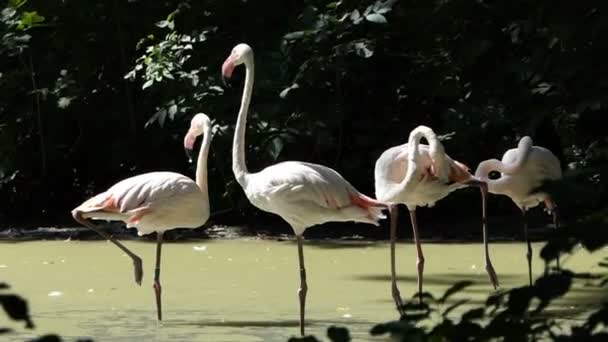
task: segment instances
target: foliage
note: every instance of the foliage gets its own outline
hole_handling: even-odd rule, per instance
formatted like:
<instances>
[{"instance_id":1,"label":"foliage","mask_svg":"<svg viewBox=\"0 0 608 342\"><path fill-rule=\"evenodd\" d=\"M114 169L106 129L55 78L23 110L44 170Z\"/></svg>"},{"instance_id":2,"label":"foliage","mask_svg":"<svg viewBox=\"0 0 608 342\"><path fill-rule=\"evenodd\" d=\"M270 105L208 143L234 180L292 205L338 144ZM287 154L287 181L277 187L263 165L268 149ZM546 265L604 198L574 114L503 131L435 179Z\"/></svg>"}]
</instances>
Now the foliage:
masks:
<instances>
[{"instance_id":1,"label":"foliage","mask_svg":"<svg viewBox=\"0 0 608 342\"><path fill-rule=\"evenodd\" d=\"M403 143L410 129L422 123L430 126L442 135L449 155L472 166L484 159L499 156L525 134L531 135L536 143L554 151L580 184L601 189L591 194L600 200L607 195L604 178L608 143L599 120L607 109L606 50L601 48L608 24L601 16L607 5L600 1L574 3L561 0L550 5L530 0L502 2L451 0L266 1L263 6L254 1L113 1L91 4L84 2L11 0L1 9L0 30L0 210L13 224L39 218L54 223L71 222L67 213L78 202L118 180L145 171L164 169L192 173L180 152L180 139L192 114L201 111L208 113L220 127L212 148L209 177L218 180L210 189L214 210L234 209L250 216L266 214L251 209L230 173L231 136L242 85L242 73L237 71L232 88L221 84L219 68L234 44L245 41L255 49L257 77L248 130L248 162L252 170L285 159L313 161L334 167L364 193L373 193L373 163L385 148ZM479 200L472 191L453 194L463 200L445 201L438 208L460 218L476 216L477 208L461 204ZM563 216L568 219L597 210L601 201L580 202ZM491 214L511 214L515 210L510 202L495 200Z\"/></svg>"},{"instance_id":2,"label":"foliage","mask_svg":"<svg viewBox=\"0 0 608 342\"><path fill-rule=\"evenodd\" d=\"M9 318L16 321L23 321L25 324L25 328L30 329L34 329L35 327L29 312L29 307L26 300L19 295L3 293L11 287L5 283L0 283L0 304ZM53 335L45 335L29 341L30 342L60 342L61 338L57 335L51 334ZM0 335L8 334L14 331L9 328L0 327ZM76 342L92 342L92 340L86 339L80 339Z\"/></svg>"},{"instance_id":3,"label":"foliage","mask_svg":"<svg viewBox=\"0 0 608 342\"><path fill-rule=\"evenodd\" d=\"M583 324L577 325L546 314L545 310L552 301L569 291L571 282L576 275L568 270L560 273L547 274L537 279L534 285L516 288L496 293L489 296L484 306L474 307L465 311L456 320L451 312L458 307L465 304L468 300L459 300L450 305L446 304L446 299L470 285L470 282L459 282L450 287L441 298L436 299L429 293L424 293L422 303L416 298L404 304L404 315L398 320L375 325L370 331L371 336L388 335L394 340L405 341L483 341L499 339L505 341L534 341L541 340L564 341L604 341L608 336L608 303L604 303L601 307L587 316ZM328 330L328 336L331 341L350 341L347 328L331 326ZM307 336L302 338L290 338L289 342L320 341L313 336ZM339 330L339 335L332 333Z\"/></svg>"}]
</instances>

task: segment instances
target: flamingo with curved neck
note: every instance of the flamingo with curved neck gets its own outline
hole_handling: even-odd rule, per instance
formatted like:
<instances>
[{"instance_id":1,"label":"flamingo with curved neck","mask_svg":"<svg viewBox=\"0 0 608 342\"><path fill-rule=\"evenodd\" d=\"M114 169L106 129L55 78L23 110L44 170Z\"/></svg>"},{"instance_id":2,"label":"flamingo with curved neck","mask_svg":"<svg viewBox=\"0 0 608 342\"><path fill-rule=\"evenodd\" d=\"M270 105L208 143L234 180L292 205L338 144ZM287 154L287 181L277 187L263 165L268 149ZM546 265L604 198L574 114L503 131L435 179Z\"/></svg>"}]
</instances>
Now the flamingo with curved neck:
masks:
<instances>
[{"instance_id":1,"label":"flamingo with curved neck","mask_svg":"<svg viewBox=\"0 0 608 342\"><path fill-rule=\"evenodd\" d=\"M492 159L484 161L479 164L475 173L476 177L486 182L490 193L509 196L522 212L524 224L524 235L527 245L527 251L526 256L528 264L529 282L532 286L532 249L528 235L528 227L526 217L527 210L534 207L543 202L553 215L554 227L558 228L558 216L555 202L548 193L536 191L545 181L561 179L562 175L560 161L553 153L544 147L534 146L531 137L525 136L519 141L517 148L508 150L503 156L502 160ZM500 172L501 176L496 179L489 179L492 171ZM559 255L556 262L559 269Z\"/></svg>"},{"instance_id":2,"label":"flamingo with curved neck","mask_svg":"<svg viewBox=\"0 0 608 342\"><path fill-rule=\"evenodd\" d=\"M230 78L236 65L244 65L246 70L245 83L236 125L233 143L233 172L250 202L259 209L281 216L292 228L296 236L300 271L300 287L298 291L300 315L300 333L304 336L305 310L306 295L308 290L303 252L303 233L310 226L332 221L353 221L378 225L378 221L385 217L381 212L386 205L362 194L333 169L317 164L293 161L279 163L268 167L256 173L250 173L247 168L245 158L245 134L247 114L253 89L254 63L252 48L246 44L237 44L222 66L223 77Z\"/></svg>"},{"instance_id":3,"label":"flamingo with curved neck","mask_svg":"<svg viewBox=\"0 0 608 342\"><path fill-rule=\"evenodd\" d=\"M403 305L396 281L395 260L395 249L398 212L397 204L405 204L409 210L414 239L417 251L417 278L418 292L422 294L424 264L425 260L419 239L418 225L416 218L416 207L421 206L431 206L457 189L472 186L480 186L482 198L482 223L485 259L485 266L494 288L498 287L498 280L490 259L487 236L486 213L486 184L472 176L465 165L451 158L446 154L443 146L432 129L425 126L418 126L409 134L408 143L390 148L383 152L376 162L375 169L375 180L376 198L381 201L389 203L391 246L391 265L392 295L396 305L402 315ZM427 139L428 145L420 144L422 138Z\"/></svg>"},{"instance_id":4,"label":"flamingo with curved neck","mask_svg":"<svg viewBox=\"0 0 608 342\"><path fill-rule=\"evenodd\" d=\"M87 200L72 211L72 215L76 221L93 230L106 239L112 242L132 259L134 266L135 281L140 286L143 276L142 259L89 219L126 222L128 228L136 227L140 236L146 234L157 232L156 262L154 284L158 321L162 320L160 272L161 250L164 232L176 228L197 228L203 225L209 217L209 203L207 179L207 160L212 136L211 123L207 115L200 113L193 117L188 133L184 136L184 147L189 157L197 136L204 135L197 162L196 181L179 173L169 172L150 172L122 180L107 190Z\"/></svg>"}]
</instances>

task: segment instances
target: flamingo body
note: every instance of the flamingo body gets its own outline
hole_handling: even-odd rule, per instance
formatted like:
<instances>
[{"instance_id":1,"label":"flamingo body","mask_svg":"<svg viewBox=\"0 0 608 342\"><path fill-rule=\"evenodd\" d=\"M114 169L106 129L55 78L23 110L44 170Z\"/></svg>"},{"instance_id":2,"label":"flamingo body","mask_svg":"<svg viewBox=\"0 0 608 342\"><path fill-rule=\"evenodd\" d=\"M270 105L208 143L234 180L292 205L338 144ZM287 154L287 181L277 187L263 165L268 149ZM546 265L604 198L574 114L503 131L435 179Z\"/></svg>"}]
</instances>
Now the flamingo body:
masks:
<instances>
[{"instance_id":1,"label":"flamingo body","mask_svg":"<svg viewBox=\"0 0 608 342\"><path fill-rule=\"evenodd\" d=\"M247 169L245 158L245 136L247 113L253 91L254 73L254 64L253 51L248 44L237 44L222 66L222 75L227 78L231 77L235 66L244 65L246 71L244 88L236 124L233 145L233 172L237 181L241 186L250 202L259 209L279 215L290 224L296 235L300 276L300 287L298 291L300 306L300 335L304 335L306 293L308 289L303 250L303 233L310 226L332 221L352 221L369 223L377 225L379 220L384 217L381 211L386 205L361 194L337 172L325 166L303 162L291 161L279 163L268 167L257 173L250 173Z\"/></svg>"},{"instance_id":2,"label":"flamingo body","mask_svg":"<svg viewBox=\"0 0 608 342\"><path fill-rule=\"evenodd\" d=\"M374 201L360 193L347 181L332 169L321 165L303 162L289 161L273 165L249 176L244 190L251 203L260 209L280 216L290 224L296 235L302 235L307 227L332 221L352 221L368 223L378 225L378 221L385 217L378 207L365 206L365 202Z\"/></svg>"},{"instance_id":3,"label":"flamingo body","mask_svg":"<svg viewBox=\"0 0 608 342\"><path fill-rule=\"evenodd\" d=\"M535 207L543 202L553 215L554 227L558 228L557 210L554 202L549 194L535 190L548 180L556 180L562 177L560 161L552 152L545 148L533 145L532 138L525 136L518 142L518 147L505 152L501 160L491 159L484 161L479 164L475 173L476 177L486 182L490 193L508 196L520 209L524 218L524 233L527 246L526 256L528 265L529 282L532 286L532 249L528 235L528 228L525 216L528 209ZM489 174L493 171L498 171L502 175L497 179L490 179ZM559 269L559 255L556 262Z\"/></svg>"},{"instance_id":4,"label":"flamingo body","mask_svg":"<svg viewBox=\"0 0 608 342\"><path fill-rule=\"evenodd\" d=\"M113 243L133 260L135 280L140 286L143 276L142 259L99 227L91 222L90 219L125 222L128 227L136 227L140 236L155 232L157 233L156 265L153 285L156 299L158 321L162 320L160 272L161 249L164 231L176 228L197 228L203 225L209 217L209 203L207 179L207 160L212 134L211 121L207 115L199 113L192 118L190 128L184 139L184 147L189 157L197 136L204 135L197 162L196 181L176 172L151 172L128 178L115 184L106 191L94 196L72 210L72 215L76 221L95 231L100 235Z\"/></svg>"},{"instance_id":5,"label":"flamingo body","mask_svg":"<svg viewBox=\"0 0 608 342\"><path fill-rule=\"evenodd\" d=\"M375 167L375 186L377 199L390 204L391 267L392 295L400 313L404 315L403 305L396 281L395 258L396 229L398 215L397 204L405 204L409 210L417 253L417 273L418 292L422 293L424 262L425 261L420 242L416 217L416 208L424 206L432 207L437 202L456 190L473 185L481 187L482 197L482 213L486 266L492 284L496 287L498 282L495 272L491 263L487 246L487 239L485 217L485 207L486 185L469 173L469 169L463 164L454 160L445 152L444 148L431 128L424 126L418 126L409 134L408 143L390 148L383 152L377 161ZM420 144L422 138L427 139L428 145Z\"/></svg>"},{"instance_id":6,"label":"flamingo body","mask_svg":"<svg viewBox=\"0 0 608 342\"><path fill-rule=\"evenodd\" d=\"M95 196L83 203L74 210L83 212L83 218L112 221L124 221L128 228L136 227L139 236L155 232L161 233L174 228L196 228L202 226L207 220L209 216L209 206L205 195L193 180L181 174L172 172L150 172L125 179L114 185L106 191Z\"/></svg>"},{"instance_id":7,"label":"flamingo body","mask_svg":"<svg viewBox=\"0 0 608 342\"><path fill-rule=\"evenodd\" d=\"M516 173L508 174L501 172L500 183L497 187L492 181L488 182L488 190L490 193L506 195L511 198L516 205L521 209L529 209L535 207L546 199L546 194L542 193L534 193L533 190L541 186L547 180L556 180L562 177L561 165L559 159L549 150L543 147L537 146L532 146L528 155L527 159ZM501 162L505 164L512 164L517 161L519 154L518 149L514 148L505 152L502 158Z\"/></svg>"},{"instance_id":8,"label":"flamingo body","mask_svg":"<svg viewBox=\"0 0 608 342\"><path fill-rule=\"evenodd\" d=\"M420 152L413 163L410 162L410 149L408 143L392 147L383 152L377 161L375 167L375 179L376 197L379 201L405 204L409 208L422 207L426 206L431 207L438 201L442 199L455 190L469 186L464 183L472 178L467 169L463 164L453 160L446 154L445 159L449 166L447 173L447 178L431 174L430 170L433 166L433 160L430 155L428 145L419 145ZM401 191L395 191L406 177L409 168L414 168L416 174L415 181L408 188Z\"/></svg>"}]
</instances>

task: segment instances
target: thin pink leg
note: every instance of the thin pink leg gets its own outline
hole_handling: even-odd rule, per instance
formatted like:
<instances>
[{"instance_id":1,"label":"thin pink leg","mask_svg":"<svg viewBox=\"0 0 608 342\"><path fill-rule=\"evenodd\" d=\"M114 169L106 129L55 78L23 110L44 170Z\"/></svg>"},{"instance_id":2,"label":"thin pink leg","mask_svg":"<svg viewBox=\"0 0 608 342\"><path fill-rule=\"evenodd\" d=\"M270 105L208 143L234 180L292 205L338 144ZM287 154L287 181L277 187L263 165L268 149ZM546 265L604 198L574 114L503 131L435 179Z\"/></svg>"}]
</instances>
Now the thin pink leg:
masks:
<instances>
[{"instance_id":1,"label":"thin pink leg","mask_svg":"<svg viewBox=\"0 0 608 342\"><path fill-rule=\"evenodd\" d=\"M397 231L398 215L398 206L393 204L388 207L390 216L390 248L391 270L391 284L392 296L397 308L397 309L401 316L404 314L403 309L403 304L399 289L397 285L395 259L395 247L397 236L396 229Z\"/></svg>"},{"instance_id":2,"label":"thin pink leg","mask_svg":"<svg viewBox=\"0 0 608 342\"><path fill-rule=\"evenodd\" d=\"M559 218L558 213L557 206L554 200L553 200L550 196L545 199L545 204L547 208L551 211L553 219L554 227L555 231L559 229ZM558 271L560 268L560 262L559 253L556 258L556 264Z\"/></svg>"},{"instance_id":3,"label":"thin pink leg","mask_svg":"<svg viewBox=\"0 0 608 342\"><path fill-rule=\"evenodd\" d=\"M131 251L126 247L118 241L104 231L100 228L82 216L82 212L78 211L73 212L73 217L76 221L98 233L100 235L114 244L124 252L132 259L134 267L134 275L136 283L140 286L143 276L143 271L142 262L141 258Z\"/></svg>"},{"instance_id":4,"label":"thin pink leg","mask_svg":"<svg viewBox=\"0 0 608 342\"><path fill-rule=\"evenodd\" d=\"M469 182L470 185L479 187L480 189L482 200L482 227L484 248L485 264L485 268L489 276L491 282L495 290L499 286L499 282L497 276L490 259L488 239L487 226L487 194L488 192L487 183L481 181L473 180Z\"/></svg>"},{"instance_id":5,"label":"thin pink leg","mask_svg":"<svg viewBox=\"0 0 608 342\"><path fill-rule=\"evenodd\" d=\"M527 247L526 257L528 265L529 283L531 287L533 283L532 280L532 249L528 234L528 227L526 213L526 209L522 209L522 215L524 226L524 236L526 241Z\"/></svg>"},{"instance_id":6,"label":"thin pink leg","mask_svg":"<svg viewBox=\"0 0 608 342\"><path fill-rule=\"evenodd\" d=\"M157 317L160 322L162 319L162 314L161 291L160 276L161 254L161 250L163 239L163 232L157 232L157 240L156 259L156 263L154 281L153 288L154 286L157 309Z\"/></svg>"},{"instance_id":7,"label":"thin pink leg","mask_svg":"<svg viewBox=\"0 0 608 342\"><path fill-rule=\"evenodd\" d=\"M414 240L416 245L417 253L417 277L418 291L420 302L422 302L423 275L425 258L422 251L421 246L419 239L419 236L415 209L413 210L409 210L411 221L413 233Z\"/></svg>"},{"instance_id":8,"label":"thin pink leg","mask_svg":"<svg viewBox=\"0 0 608 342\"><path fill-rule=\"evenodd\" d=\"M302 337L305 333L305 305L308 288L306 280L306 272L304 264L303 247L303 237L299 235L296 235L298 249L298 253L300 270L300 279L301 283L298 291L298 295L300 304L300 331Z\"/></svg>"}]
</instances>

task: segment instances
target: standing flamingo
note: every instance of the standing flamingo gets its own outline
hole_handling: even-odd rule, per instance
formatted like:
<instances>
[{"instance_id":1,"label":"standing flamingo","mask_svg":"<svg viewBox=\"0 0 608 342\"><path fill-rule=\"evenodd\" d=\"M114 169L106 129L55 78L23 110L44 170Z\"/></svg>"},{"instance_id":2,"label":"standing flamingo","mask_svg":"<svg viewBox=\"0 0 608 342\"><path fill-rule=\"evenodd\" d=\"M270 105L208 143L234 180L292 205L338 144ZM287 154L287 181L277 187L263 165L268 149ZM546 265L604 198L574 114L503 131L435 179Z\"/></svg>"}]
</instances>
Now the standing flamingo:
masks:
<instances>
[{"instance_id":1,"label":"standing flamingo","mask_svg":"<svg viewBox=\"0 0 608 342\"><path fill-rule=\"evenodd\" d=\"M486 184L476 179L468 172L468 168L461 163L452 159L445 153L443 145L439 141L431 128L424 126L418 126L409 135L408 143L390 148L381 154L375 165L375 181L376 197L379 201L390 203L389 210L390 218L391 262L392 296L400 312L403 305L396 281L395 255L396 230L398 215L397 205L401 203L407 206L410 214L413 236L417 250L417 277L418 293L422 293L423 282L424 258L419 239L418 226L416 219L416 206L431 206L455 190L469 186L479 186L482 194L482 213L483 235L485 251L485 267L495 289L498 285L498 280L490 259L488 245L486 227ZM420 140L424 137L430 145L421 145Z\"/></svg>"},{"instance_id":2,"label":"standing flamingo","mask_svg":"<svg viewBox=\"0 0 608 342\"><path fill-rule=\"evenodd\" d=\"M128 228L136 226L139 236L155 232L157 233L156 265L155 269L154 284L158 321L162 320L160 272L161 248L164 232L176 228L198 228L206 222L209 216L209 204L207 180L207 159L212 135L210 119L207 115L200 113L193 117L190 128L184 139L184 147L189 158L196 138L200 135L204 136L197 163L196 182L182 174L171 172L156 172L146 173L123 180L113 186L106 191L95 196L86 201L72 211L73 218L83 225L95 231L125 252L133 260L136 283L140 285L143 276L142 259L88 219L113 220L126 222Z\"/></svg>"},{"instance_id":3,"label":"standing flamingo","mask_svg":"<svg viewBox=\"0 0 608 342\"><path fill-rule=\"evenodd\" d=\"M300 333L304 336L304 320L307 286L303 252L303 233L310 226L332 221L354 221L378 225L378 221L384 217L381 210L387 206L362 194L333 169L316 164L292 161L279 163L268 167L257 173L249 173L245 160L245 136L247 113L253 89L254 75L254 56L251 47L246 44L238 44L233 49L230 55L222 65L222 75L229 80L235 67L244 63L246 71L244 88L233 140L233 172L250 202L259 209L279 215L291 226L296 236L300 271L300 286L298 293L300 308Z\"/></svg>"},{"instance_id":4,"label":"standing flamingo","mask_svg":"<svg viewBox=\"0 0 608 342\"><path fill-rule=\"evenodd\" d=\"M524 233L527 246L527 255L529 282L532 286L532 250L528 235L528 230L526 216L526 211L542 202L553 215L554 227L558 229L558 221L556 204L548 193L535 191L544 181L561 179L562 175L560 161L552 152L545 148L538 146L534 146L531 137L525 136L520 140L517 148L506 151L501 160L493 159L483 161L478 165L475 176L487 182L489 193L505 195L511 198L522 212L524 223ZM501 172L501 177L497 179L490 179L489 174L493 171ZM556 262L559 269L559 255Z\"/></svg>"}]
</instances>

